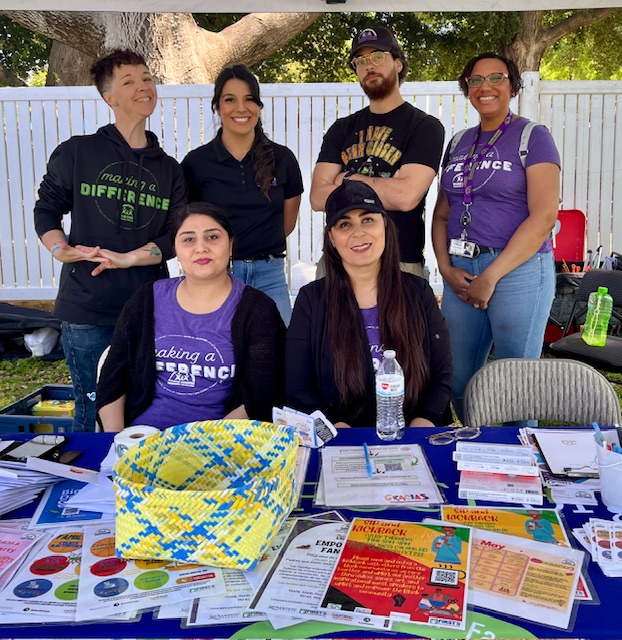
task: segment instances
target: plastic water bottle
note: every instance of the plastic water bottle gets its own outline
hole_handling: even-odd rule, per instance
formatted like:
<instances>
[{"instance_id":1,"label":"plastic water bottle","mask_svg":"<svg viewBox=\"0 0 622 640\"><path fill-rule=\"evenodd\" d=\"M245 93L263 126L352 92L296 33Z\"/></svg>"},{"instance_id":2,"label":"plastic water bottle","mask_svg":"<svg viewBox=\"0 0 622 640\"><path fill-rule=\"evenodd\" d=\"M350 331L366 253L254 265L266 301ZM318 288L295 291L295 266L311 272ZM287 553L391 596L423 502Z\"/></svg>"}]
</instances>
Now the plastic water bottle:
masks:
<instances>
[{"instance_id":1,"label":"plastic water bottle","mask_svg":"<svg viewBox=\"0 0 622 640\"><path fill-rule=\"evenodd\" d=\"M392 350L384 350L383 358L376 375L376 396L377 414L376 431L379 438L388 441L399 439L403 437L405 429L405 422L403 408L405 383L403 371L396 358L396 352Z\"/></svg>"},{"instance_id":2,"label":"plastic water bottle","mask_svg":"<svg viewBox=\"0 0 622 640\"><path fill-rule=\"evenodd\" d=\"M588 311L582 335L584 341L591 346L605 346L607 337L607 331L613 308L613 300L606 287L599 287L597 292L590 293L588 301Z\"/></svg>"}]
</instances>

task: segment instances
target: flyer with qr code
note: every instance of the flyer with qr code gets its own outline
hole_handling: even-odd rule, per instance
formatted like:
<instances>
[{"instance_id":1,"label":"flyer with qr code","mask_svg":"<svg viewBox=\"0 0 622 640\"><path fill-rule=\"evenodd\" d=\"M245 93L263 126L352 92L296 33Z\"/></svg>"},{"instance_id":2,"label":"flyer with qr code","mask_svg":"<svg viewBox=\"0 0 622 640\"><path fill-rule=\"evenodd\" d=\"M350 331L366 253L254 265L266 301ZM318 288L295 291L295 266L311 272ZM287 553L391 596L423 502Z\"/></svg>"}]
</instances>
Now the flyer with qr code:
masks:
<instances>
[{"instance_id":1,"label":"flyer with qr code","mask_svg":"<svg viewBox=\"0 0 622 640\"><path fill-rule=\"evenodd\" d=\"M367 447L367 453L364 446L329 446L321 449L321 472L315 502L316 506L349 507L354 506L367 507L376 506L407 507L415 505L424 506L444 503L445 500L436 482L420 445L399 443Z\"/></svg>"},{"instance_id":2,"label":"flyer with qr code","mask_svg":"<svg viewBox=\"0 0 622 640\"><path fill-rule=\"evenodd\" d=\"M440 524L436 525L396 521L355 518L352 523L327 589L320 605L322 609L347 611L363 617L379 617L393 621L416 623L459 630L465 630L470 554L471 530L457 525Z\"/></svg>"}]
</instances>

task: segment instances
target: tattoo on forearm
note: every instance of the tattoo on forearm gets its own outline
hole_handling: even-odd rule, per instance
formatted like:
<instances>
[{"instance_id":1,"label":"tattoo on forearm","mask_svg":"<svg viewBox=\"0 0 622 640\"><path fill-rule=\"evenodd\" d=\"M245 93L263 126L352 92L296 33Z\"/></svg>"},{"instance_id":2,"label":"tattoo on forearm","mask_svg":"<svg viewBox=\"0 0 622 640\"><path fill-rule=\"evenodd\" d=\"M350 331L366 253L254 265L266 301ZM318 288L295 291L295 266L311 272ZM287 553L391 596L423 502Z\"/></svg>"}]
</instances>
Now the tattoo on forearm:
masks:
<instances>
[{"instance_id":1,"label":"tattoo on forearm","mask_svg":"<svg viewBox=\"0 0 622 640\"><path fill-rule=\"evenodd\" d=\"M154 246L150 248L151 249L145 248L144 250L149 252L149 255L158 256L162 255L161 254L161 252L159 249L155 244Z\"/></svg>"}]
</instances>

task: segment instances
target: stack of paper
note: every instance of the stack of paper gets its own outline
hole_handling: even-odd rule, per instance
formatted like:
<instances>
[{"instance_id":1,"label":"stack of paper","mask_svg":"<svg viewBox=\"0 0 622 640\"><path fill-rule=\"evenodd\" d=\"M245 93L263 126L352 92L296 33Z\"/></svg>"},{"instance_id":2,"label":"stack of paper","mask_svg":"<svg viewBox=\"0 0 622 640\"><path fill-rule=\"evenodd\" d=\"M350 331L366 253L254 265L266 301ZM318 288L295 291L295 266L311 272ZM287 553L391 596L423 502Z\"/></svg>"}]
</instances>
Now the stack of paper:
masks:
<instances>
[{"instance_id":1,"label":"stack of paper","mask_svg":"<svg viewBox=\"0 0 622 640\"><path fill-rule=\"evenodd\" d=\"M519 433L519 440L533 451L544 485L551 488L551 497L553 501L560 503L597 505L597 501L594 496L594 491L600 490L593 429L565 428L558 427L550 429L540 428L520 428ZM610 442L618 442L616 430L603 428L602 432Z\"/></svg>"},{"instance_id":2,"label":"stack of paper","mask_svg":"<svg viewBox=\"0 0 622 640\"><path fill-rule=\"evenodd\" d=\"M59 478L49 474L31 470L27 468L25 463L14 461L0 460L0 515L11 511L34 501L43 489L57 482Z\"/></svg>"},{"instance_id":3,"label":"stack of paper","mask_svg":"<svg viewBox=\"0 0 622 640\"><path fill-rule=\"evenodd\" d=\"M475 499L493 501L524 503L541 505L543 501L542 485L538 470L530 448L520 445L503 445L458 441L453 456L461 473L459 489L459 497L463 499Z\"/></svg>"},{"instance_id":4,"label":"stack of paper","mask_svg":"<svg viewBox=\"0 0 622 640\"><path fill-rule=\"evenodd\" d=\"M580 528L573 530L573 534L591 555L593 561L597 563L607 577L622 577L622 523L600 519L592 518Z\"/></svg>"}]
</instances>

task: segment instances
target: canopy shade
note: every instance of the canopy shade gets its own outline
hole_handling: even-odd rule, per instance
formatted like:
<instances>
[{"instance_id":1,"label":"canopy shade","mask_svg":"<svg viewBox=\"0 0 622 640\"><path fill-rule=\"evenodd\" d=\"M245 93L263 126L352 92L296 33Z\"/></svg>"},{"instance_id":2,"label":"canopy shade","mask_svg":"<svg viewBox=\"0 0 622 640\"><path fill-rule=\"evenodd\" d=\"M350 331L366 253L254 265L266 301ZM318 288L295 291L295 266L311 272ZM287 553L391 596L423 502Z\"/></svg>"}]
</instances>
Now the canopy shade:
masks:
<instances>
[{"instance_id":1,"label":"canopy shade","mask_svg":"<svg viewBox=\"0 0 622 640\"><path fill-rule=\"evenodd\" d=\"M219 0L108 0L103 4L100 0L18 0L0 0L0 10L100 11L105 7L107 11L159 12L230 13L273 12L294 12L387 11L412 12L417 11L445 11L449 12L482 11L513 11L518 9L522 11L552 9L576 9L622 7L622 0L521 0L519 4L514 0L471 0L468 4L461 0L382 0L346 0L342 2L335 0L229 0L225 3Z\"/></svg>"}]
</instances>

